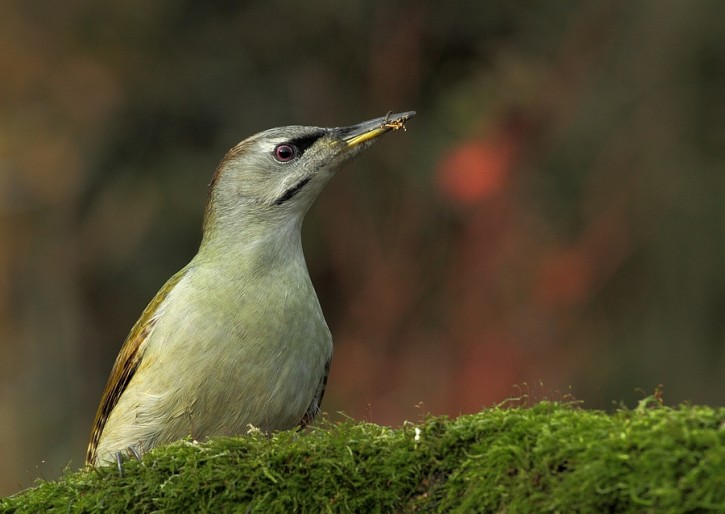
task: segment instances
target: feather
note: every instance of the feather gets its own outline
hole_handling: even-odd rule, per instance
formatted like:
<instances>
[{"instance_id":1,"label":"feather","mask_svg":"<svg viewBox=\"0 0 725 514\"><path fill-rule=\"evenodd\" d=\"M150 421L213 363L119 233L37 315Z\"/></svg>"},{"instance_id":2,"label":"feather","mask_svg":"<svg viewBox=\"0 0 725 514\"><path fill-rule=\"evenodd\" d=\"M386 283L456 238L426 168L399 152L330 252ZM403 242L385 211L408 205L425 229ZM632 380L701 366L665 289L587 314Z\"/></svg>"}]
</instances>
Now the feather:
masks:
<instances>
[{"instance_id":1,"label":"feather","mask_svg":"<svg viewBox=\"0 0 725 514\"><path fill-rule=\"evenodd\" d=\"M111 413L130 382L143 359L144 345L156 321L159 308L171 291L186 273L187 267L170 278L148 305L126 339L115 362L103 393L102 398L94 419L91 436L86 455L86 464L93 464L96 459L96 452L105 426Z\"/></svg>"}]
</instances>

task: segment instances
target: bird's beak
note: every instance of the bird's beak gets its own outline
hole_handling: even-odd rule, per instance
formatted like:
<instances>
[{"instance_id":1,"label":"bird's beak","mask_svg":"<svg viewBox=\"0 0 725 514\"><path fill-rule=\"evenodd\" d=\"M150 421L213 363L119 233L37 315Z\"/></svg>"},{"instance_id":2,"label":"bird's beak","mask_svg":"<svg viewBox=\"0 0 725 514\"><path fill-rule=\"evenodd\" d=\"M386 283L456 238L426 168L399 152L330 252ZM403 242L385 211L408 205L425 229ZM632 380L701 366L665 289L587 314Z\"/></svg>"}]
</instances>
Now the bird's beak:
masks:
<instances>
[{"instance_id":1,"label":"bird's beak","mask_svg":"<svg viewBox=\"0 0 725 514\"><path fill-rule=\"evenodd\" d=\"M402 129L405 130L405 122L416 114L414 110L402 113L394 114L390 111L386 116L363 122L353 126L334 129L338 134L342 141L346 143L347 147L351 149L372 140L389 131Z\"/></svg>"}]
</instances>

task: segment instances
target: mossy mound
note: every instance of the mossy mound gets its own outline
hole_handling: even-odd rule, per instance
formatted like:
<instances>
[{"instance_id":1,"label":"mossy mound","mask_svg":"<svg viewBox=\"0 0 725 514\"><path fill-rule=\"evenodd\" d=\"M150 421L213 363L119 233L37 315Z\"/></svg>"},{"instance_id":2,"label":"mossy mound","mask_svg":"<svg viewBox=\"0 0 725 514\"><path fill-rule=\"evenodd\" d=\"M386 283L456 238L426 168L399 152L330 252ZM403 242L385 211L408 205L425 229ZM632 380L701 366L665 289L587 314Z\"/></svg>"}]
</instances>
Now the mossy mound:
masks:
<instances>
[{"instance_id":1,"label":"mossy mound","mask_svg":"<svg viewBox=\"0 0 725 514\"><path fill-rule=\"evenodd\" d=\"M651 401L634 410L623 410L610 414L545 401L530 408L495 408L453 419L434 418L396 430L369 423L322 424L301 434L289 431L269 437L262 435L216 439L200 445L186 440L148 453L141 462L127 460L122 478L115 466L68 473L61 481L44 483L0 502L0 512L16 512L298 512L725 512L725 409L695 406L662 407Z\"/></svg>"}]
</instances>

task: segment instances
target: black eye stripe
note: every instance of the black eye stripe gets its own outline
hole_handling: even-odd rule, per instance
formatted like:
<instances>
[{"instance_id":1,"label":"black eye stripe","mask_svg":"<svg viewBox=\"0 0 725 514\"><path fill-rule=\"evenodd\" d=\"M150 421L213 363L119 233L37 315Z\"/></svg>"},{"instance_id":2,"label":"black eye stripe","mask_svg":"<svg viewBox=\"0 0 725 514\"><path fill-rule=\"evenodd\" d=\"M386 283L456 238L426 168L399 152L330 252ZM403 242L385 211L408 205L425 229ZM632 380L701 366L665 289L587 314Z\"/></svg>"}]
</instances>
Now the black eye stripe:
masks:
<instances>
[{"instance_id":1,"label":"black eye stripe","mask_svg":"<svg viewBox=\"0 0 725 514\"><path fill-rule=\"evenodd\" d=\"M298 149L300 156L319 139L324 135L325 131L320 129L319 131L287 141L288 144L293 145Z\"/></svg>"}]
</instances>

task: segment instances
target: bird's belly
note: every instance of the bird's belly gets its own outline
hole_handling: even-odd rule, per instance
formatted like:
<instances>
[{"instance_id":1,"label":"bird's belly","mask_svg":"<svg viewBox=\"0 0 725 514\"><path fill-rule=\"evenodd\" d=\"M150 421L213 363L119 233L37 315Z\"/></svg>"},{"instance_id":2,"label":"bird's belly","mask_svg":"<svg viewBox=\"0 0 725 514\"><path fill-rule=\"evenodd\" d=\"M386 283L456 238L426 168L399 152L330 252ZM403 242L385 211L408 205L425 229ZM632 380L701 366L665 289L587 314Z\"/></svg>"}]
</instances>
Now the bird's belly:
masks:
<instances>
[{"instance_id":1,"label":"bird's belly","mask_svg":"<svg viewBox=\"0 0 725 514\"><path fill-rule=\"evenodd\" d=\"M298 425L313 400L332 352L330 332L318 308L311 312L303 312L297 316L255 316L256 323L251 323L243 314L232 324L194 315L160 324L150 336L142 363L109 418L99 445L99 457L124 450L131 445L143 452L157 445L188 437L200 440L211 436L244 434L254 428L266 431L290 429Z\"/></svg>"},{"instance_id":2,"label":"bird's belly","mask_svg":"<svg viewBox=\"0 0 725 514\"><path fill-rule=\"evenodd\" d=\"M230 435L246 433L251 426L266 431L282 430L292 428L299 423L313 399L331 353L330 340L312 331L307 333L287 334L261 341L258 347L244 346L218 354L216 359L209 359L202 365L204 377L193 390L187 391L184 407L197 434L202 437L213 435Z\"/></svg>"}]
</instances>

